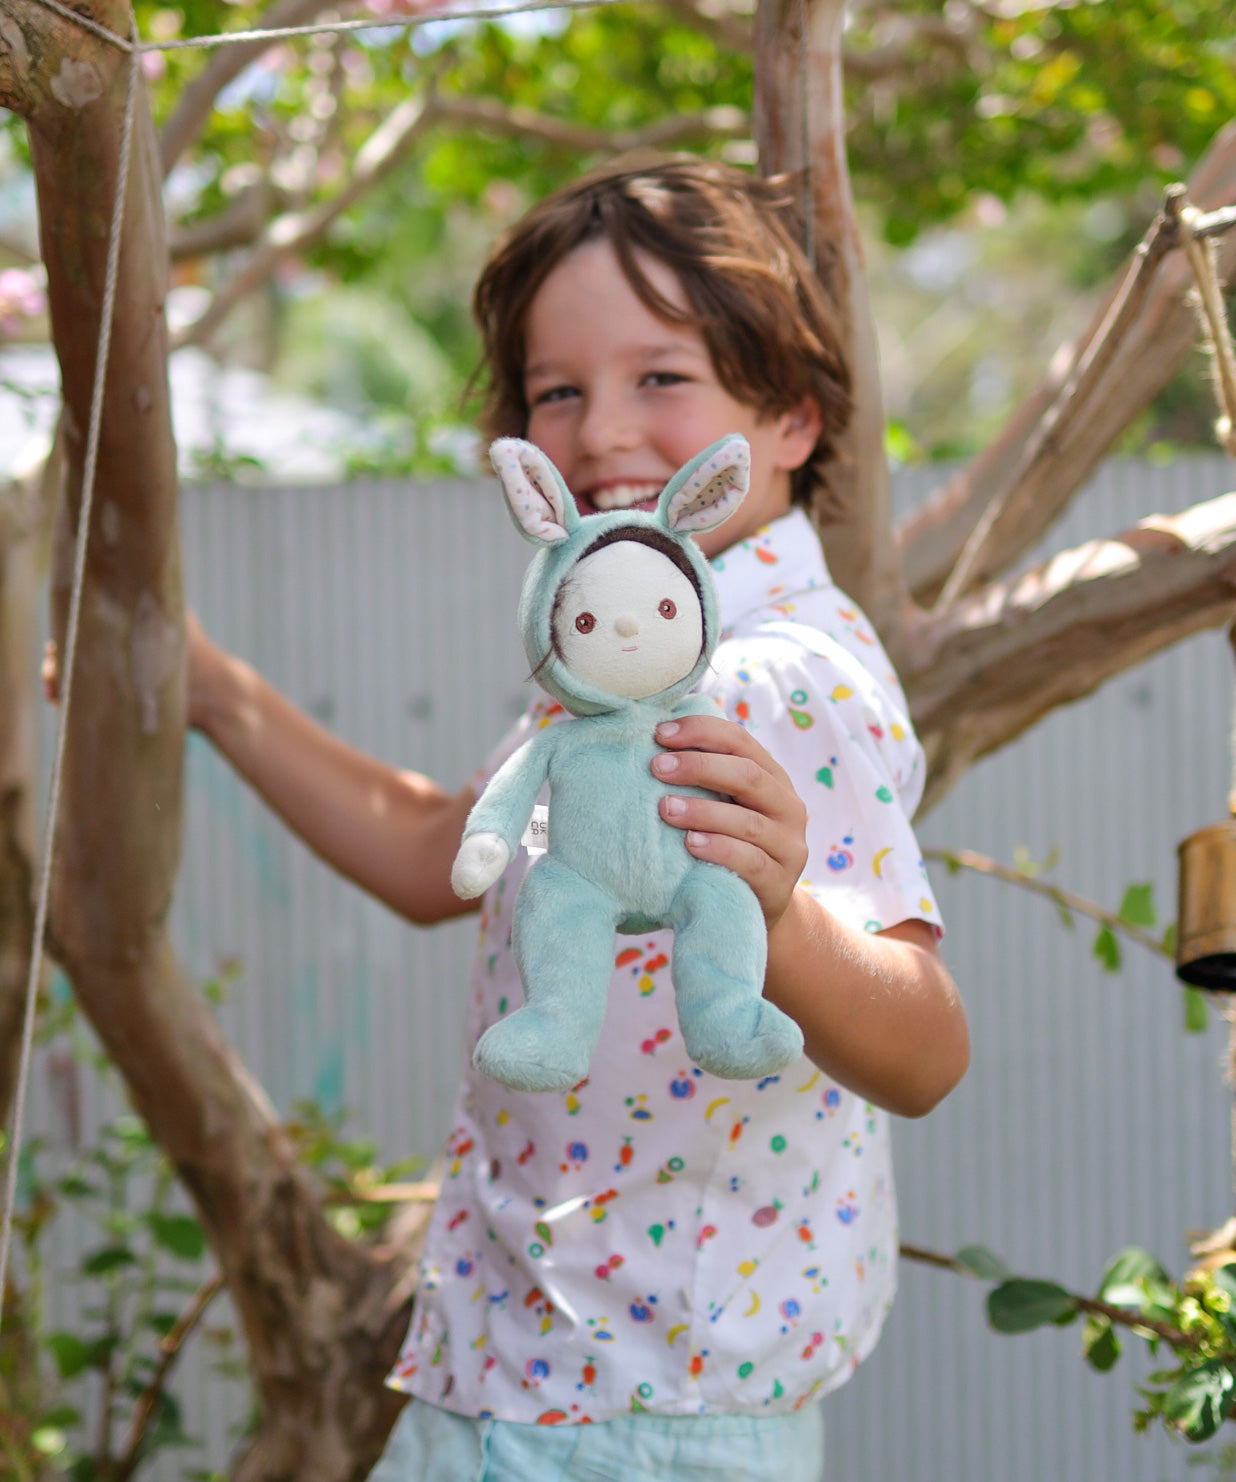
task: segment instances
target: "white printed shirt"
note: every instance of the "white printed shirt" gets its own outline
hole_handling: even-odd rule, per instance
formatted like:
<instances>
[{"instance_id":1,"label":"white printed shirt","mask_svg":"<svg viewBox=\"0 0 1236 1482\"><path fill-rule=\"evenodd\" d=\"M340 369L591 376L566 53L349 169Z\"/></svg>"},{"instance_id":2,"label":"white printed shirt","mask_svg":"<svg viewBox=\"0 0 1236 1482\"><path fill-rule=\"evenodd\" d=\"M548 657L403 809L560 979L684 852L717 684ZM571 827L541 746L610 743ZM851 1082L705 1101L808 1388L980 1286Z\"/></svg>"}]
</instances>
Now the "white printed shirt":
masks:
<instances>
[{"instance_id":1,"label":"white printed shirt","mask_svg":"<svg viewBox=\"0 0 1236 1482\"><path fill-rule=\"evenodd\" d=\"M388 1384L464 1415L547 1423L598 1420L640 1410L668 1415L785 1412L838 1386L873 1346L895 1290L896 1218L887 1115L831 1081L806 1059L758 1082L720 1080L689 1062L679 1034L670 975L672 932L617 938L607 1017L588 1078L567 1094L515 1092L468 1067L455 1109L442 1187L428 1233L411 1327ZM915 917L939 926L938 912L909 820L922 792L924 765L896 676L862 614L831 581L811 523L797 509L713 560L725 629L702 688L781 763L807 807L809 858L801 883L844 923L873 932ZM529 860L530 835L483 905L468 1027L469 1050L487 1027L523 1000L510 942L511 907ZM539 726L571 722L560 707L544 698L534 704L489 764L489 774Z\"/></svg>"}]
</instances>

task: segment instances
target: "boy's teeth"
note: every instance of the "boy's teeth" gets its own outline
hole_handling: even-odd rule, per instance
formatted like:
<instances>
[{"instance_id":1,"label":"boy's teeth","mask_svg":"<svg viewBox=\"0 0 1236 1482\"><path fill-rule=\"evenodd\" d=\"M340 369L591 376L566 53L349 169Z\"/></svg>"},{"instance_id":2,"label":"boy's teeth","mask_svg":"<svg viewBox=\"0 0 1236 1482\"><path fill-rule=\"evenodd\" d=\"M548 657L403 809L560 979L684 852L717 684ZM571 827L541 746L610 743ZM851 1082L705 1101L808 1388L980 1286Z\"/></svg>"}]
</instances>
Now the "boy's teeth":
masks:
<instances>
[{"instance_id":1,"label":"boy's teeth","mask_svg":"<svg viewBox=\"0 0 1236 1482\"><path fill-rule=\"evenodd\" d=\"M625 509L659 495L660 490L657 486L643 484L639 485L616 485L597 490L590 495L590 501L597 510L608 511L619 509Z\"/></svg>"}]
</instances>

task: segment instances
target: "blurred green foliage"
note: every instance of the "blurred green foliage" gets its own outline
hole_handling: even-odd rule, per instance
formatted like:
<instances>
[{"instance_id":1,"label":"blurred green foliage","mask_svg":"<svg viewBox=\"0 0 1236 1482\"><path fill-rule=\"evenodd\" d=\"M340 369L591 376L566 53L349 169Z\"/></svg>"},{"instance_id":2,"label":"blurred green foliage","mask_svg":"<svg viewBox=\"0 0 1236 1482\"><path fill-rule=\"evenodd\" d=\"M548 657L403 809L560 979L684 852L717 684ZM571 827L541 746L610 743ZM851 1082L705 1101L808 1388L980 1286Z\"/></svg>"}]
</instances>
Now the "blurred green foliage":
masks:
<instances>
[{"instance_id":1,"label":"blurred green foliage","mask_svg":"<svg viewBox=\"0 0 1236 1482\"><path fill-rule=\"evenodd\" d=\"M1140 235L1165 183L1188 173L1220 126L1236 114L1236 36L1223 0L1126 0L1121 3L987 7L908 0L862 7L850 20L847 147L855 189L871 239L902 250L951 221L975 230L974 207L995 202L1013 215L992 272L1036 272L1067 297L1106 278ZM439 22L290 40L271 49L224 90L199 141L179 163L169 187L170 215L180 226L205 223L264 180L286 212L312 207L344 188L365 141L398 104L431 88L444 99L478 98L609 136L720 106L751 108L752 68L749 52L720 43L720 26L688 24L681 7L626 1L579 12L551 11L491 22ZM468 310L471 284L490 241L531 203L597 157L586 139L547 140L443 123L430 127L387 178L359 199L268 287L272 327L260 347L235 316L224 347L274 369L285 383L391 425L361 462L423 472L459 463L460 443L453 431L470 413L462 397L477 349ZM990 375L994 353L971 332L937 380L950 415L943 426L930 395L890 406L905 456L956 456L979 447L1026 384L1019 370ZM135 16L142 36L163 41L259 25L266 7L253 1L186 0L173 6L138 0ZM1197 365L1135 429L1126 448L1207 438L1209 392ZM166 122L214 52L181 48L145 58L156 121ZM179 280L214 286L230 271L229 255L180 265ZM751 159L749 144L716 140L698 146L736 159ZM25 145L16 119L5 122L19 156ZM1058 328L1034 298L1032 320ZM1035 342L1026 351L1040 363L1052 348ZM958 375L975 394L958 399Z\"/></svg>"}]
</instances>

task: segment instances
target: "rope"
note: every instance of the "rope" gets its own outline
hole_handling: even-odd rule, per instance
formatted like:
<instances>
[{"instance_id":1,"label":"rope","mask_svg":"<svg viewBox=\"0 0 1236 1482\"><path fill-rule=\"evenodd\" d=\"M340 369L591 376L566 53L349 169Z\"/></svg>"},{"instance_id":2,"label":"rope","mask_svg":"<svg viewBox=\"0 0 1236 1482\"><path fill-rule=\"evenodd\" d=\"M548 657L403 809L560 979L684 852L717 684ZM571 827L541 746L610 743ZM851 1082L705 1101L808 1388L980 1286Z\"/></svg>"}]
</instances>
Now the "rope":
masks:
<instances>
[{"instance_id":1,"label":"rope","mask_svg":"<svg viewBox=\"0 0 1236 1482\"><path fill-rule=\"evenodd\" d=\"M0 1227L0 1318L2 1322L5 1284L14 1213L17 1175L24 1127L24 1111L32 1051L37 991L41 970L50 888L53 832L59 804L85 568L85 562L101 427L105 376L117 290L121 239L135 112L139 68L136 23L133 19L125 107L109 242L89 424L83 472L71 597L67 623L59 722L49 797L19 1064L5 1181L3 1218Z\"/></svg>"},{"instance_id":2,"label":"rope","mask_svg":"<svg viewBox=\"0 0 1236 1482\"><path fill-rule=\"evenodd\" d=\"M437 22L469 20L490 20L518 14L555 10L584 10L602 7L616 0L519 0L513 4L455 10L451 9L411 16L370 17L277 28L230 31L164 41L144 41L135 35L127 40L98 23L78 15L58 0L39 0L40 4L69 20L77 23L122 51L143 53L223 46L322 34L331 34L398 27L409 30Z\"/></svg>"},{"instance_id":3,"label":"rope","mask_svg":"<svg viewBox=\"0 0 1236 1482\"><path fill-rule=\"evenodd\" d=\"M1236 456L1236 356L1228 327L1218 272L1214 238L1199 238L1195 228L1203 215L1195 206L1184 205L1179 214L1182 242L1197 285L1202 326L1214 357L1220 415L1215 427L1216 435L1231 455Z\"/></svg>"}]
</instances>

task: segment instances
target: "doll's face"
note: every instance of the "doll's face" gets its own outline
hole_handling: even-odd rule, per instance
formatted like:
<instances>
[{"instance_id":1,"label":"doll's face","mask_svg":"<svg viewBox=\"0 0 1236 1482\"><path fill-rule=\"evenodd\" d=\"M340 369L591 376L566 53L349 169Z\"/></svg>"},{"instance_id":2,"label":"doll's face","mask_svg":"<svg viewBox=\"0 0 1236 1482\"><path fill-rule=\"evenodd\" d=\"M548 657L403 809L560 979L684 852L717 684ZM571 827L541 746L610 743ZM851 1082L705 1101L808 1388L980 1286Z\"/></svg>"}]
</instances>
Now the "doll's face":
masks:
<instances>
[{"instance_id":1,"label":"doll's face","mask_svg":"<svg viewBox=\"0 0 1236 1482\"><path fill-rule=\"evenodd\" d=\"M585 557L574 567L562 585L554 608L553 627L554 644L567 670L575 676L623 698L641 699L656 695L689 675L700 657L703 644L703 613L693 582L665 555L640 542L623 538Z\"/></svg>"}]
</instances>

